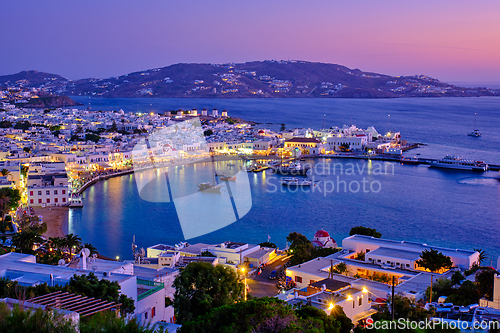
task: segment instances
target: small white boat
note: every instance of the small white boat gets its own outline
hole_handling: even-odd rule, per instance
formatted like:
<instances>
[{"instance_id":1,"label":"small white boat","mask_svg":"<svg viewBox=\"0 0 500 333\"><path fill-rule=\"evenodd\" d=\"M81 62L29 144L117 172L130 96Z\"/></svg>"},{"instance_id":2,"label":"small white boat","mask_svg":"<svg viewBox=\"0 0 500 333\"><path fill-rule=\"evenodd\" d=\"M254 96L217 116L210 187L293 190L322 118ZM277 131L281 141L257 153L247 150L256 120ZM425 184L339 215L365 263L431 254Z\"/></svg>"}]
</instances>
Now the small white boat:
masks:
<instances>
[{"instance_id":1,"label":"small white boat","mask_svg":"<svg viewBox=\"0 0 500 333\"><path fill-rule=\"evenodd\" d=\"M220 192L222 187L225 185L223 184L215 184L215 185L209 182L203 182L205 183L201 183L197 184L200 191L213 192Z\"/></svg>"},{"instance_id":2,"label":"small white boat","mask_svg":"<svg viewBox=\"0 0 500 333\"><path fill-rule=\"evenodd\" d=\"M480 137L481 135L481 134L477 128L476 130L476 114L475 112L474 119L474 124L473 131L467 134L468 136L475 137Z\"/></svg>"},{"instance_id":3,"label":"small white boat","mask_svg":"<svg viewBox=\"0 0 500 333\"><path fill-rule=\"evenodd\" d=\"M78 208L83 207L83 203L82 198L78 195L72 195L70 198L68 206L72 208Z\"/></svg>"},{"instance_id":4,"label":"small white boat","mask_svg":"<svg viewBox=\"0 0 500 333\"><path fill-rule=\"evenodd\" d=\"M216 175L223 181L236 181L236 175L232 176L229 176L223 173L217 173Z\"/></svg>"},{"instance_id":5,"label":"small white boat","mask_svg":"<svg viewBox=\"0 0 500 333\"><path fill-rule=\"evenodd\" d=\"M296 175L306 176L307 173L310 168L309 166L305 165L304 166L299 163L291 163L287 165L282 165L273 169L276 173L284 175L289 175L298 176Z\"/></svg>"},{"instance_id":6,"label":"small white boat","mask_svg":"<svg viewBox=\"0 0 500 333\"><path fill-rule=\"evenodd\" d=\"M480 134L479 130L476 129L466 135L474 137L479 137L481 136L481 132Z\"/></svg>"},{"instance_id":7,"label":"small white boat","mask_svg":"<svg viewBox=\"0 0 500 333\"><path fill-rule=\"evenodd\" d=\"M310 186L312 185L312 181L303 179L299 179L294 177L288 177L286 178L282 178L280 181L281 184L285 186Z\"/></svg>"}]
</instances>

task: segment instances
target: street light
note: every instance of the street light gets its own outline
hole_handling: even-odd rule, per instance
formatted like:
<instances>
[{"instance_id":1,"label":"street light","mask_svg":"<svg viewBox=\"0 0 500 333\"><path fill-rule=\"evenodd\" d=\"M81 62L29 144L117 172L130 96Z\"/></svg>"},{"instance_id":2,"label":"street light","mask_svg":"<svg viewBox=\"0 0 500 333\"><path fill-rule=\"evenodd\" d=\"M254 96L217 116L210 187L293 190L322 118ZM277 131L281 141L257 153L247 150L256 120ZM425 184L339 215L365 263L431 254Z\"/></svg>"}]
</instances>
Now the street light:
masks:
<instances>
[{"instance_id":1,"label":"street light","mask_svg":"<svg viewBox=\"0 0 500 333\"><path fill-rule=\"evenodd\" d=\"M247 286L246 279L245 268L243 268L245 267L241 268L241 270L244 276L244 301L247 301Z\"/></svg>"}]
</instances>

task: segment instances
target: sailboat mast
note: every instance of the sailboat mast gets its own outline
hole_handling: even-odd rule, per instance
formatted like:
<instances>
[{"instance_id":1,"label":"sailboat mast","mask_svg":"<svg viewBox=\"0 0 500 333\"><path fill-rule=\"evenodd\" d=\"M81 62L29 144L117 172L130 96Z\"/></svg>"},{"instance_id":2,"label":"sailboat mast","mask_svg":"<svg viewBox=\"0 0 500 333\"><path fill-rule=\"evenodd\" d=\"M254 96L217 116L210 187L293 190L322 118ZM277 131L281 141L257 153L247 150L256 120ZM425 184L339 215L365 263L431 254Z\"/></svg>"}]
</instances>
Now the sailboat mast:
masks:
<instances>
[{"instance_id":1,"label":"sailboat mast","mask_svg":"<svg viewBox=\"0 0 500 333\"><path fill-rule=\"evenodd\" d=\"M476 130L476 117L477 113L475 113L474 120L474 126L473 130Z\"/></svg>"}]
</instances>

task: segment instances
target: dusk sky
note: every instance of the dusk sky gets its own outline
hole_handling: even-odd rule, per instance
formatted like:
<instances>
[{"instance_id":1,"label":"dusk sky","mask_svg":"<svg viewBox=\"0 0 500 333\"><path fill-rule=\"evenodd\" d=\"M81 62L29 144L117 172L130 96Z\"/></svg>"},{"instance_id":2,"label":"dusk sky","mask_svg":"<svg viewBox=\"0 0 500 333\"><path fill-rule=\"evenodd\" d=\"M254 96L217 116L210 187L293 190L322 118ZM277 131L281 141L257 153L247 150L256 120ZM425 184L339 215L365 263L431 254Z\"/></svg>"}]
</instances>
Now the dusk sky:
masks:
<instances>
[{"instance_id":1,"label":"dusk sky","mask_svg":"<svg viewBox=\"0 0 500 333\"><path fill-rule=\"evenodd\" d=\"M474 2L457 0L443 1L290 1L188 1L149 0L145 1L93 1L31 0L27 1L6 1L2 3L0 69L0 75L10 74L29 69L55 73L71 79L116 76L132 72L183 62L221 63L273 59L291 59L335 63L362 70L394 75L426 74L448 82L500 82L500 0Z\"/></svg>"}]
</instances>

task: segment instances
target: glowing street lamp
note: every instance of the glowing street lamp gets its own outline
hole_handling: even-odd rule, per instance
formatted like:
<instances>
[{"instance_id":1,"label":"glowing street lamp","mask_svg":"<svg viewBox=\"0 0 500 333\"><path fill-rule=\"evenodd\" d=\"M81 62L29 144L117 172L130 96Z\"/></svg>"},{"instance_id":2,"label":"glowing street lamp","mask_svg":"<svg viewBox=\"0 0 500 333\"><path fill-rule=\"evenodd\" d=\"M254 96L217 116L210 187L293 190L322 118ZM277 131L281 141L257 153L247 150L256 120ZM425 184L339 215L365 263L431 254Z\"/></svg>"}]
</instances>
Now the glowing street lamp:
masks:
<instances>
[{"instance_id":1,"label":"glowing street lamp","mask_svg":"<svg viewBox=\"0 0 500 333\"><path fill-rule=\"evenodd\" d=\"M241 269L241 270L244 276L244 301L247 301L247 289L246 276L245 271L246 271L244 267L242 268Z\"/></svg>"}]
</instances>

